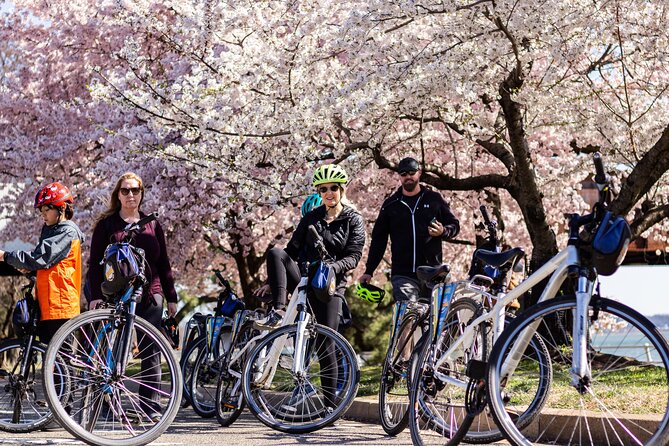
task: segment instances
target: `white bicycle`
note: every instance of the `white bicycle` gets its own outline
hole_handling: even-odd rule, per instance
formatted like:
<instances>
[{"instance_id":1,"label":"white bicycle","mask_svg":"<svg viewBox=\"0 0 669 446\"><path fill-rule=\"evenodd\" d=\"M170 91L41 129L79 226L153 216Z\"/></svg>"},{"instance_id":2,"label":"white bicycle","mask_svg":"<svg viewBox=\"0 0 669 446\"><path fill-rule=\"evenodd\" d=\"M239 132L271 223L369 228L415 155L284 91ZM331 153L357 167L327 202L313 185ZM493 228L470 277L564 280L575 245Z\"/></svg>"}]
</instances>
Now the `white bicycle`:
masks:
<instances>
[{"instance_id":1,"label":"white bicycle","mask_svg":"<svg viewBox=\"0 0 669 446\"><path fill-rule=\"evenodd\" d=\"M569 245L508 294L500 294L492 310L461 324L461 334L437 356L435 363L435 381L441 384L468 390L465 403L466 417L459 426L453 426L451 438L457 438L470 429L472 422L495 424L513 445L551 444L568 445L667 445L669 429L669 346L664 338L648 319L623 304L601 297L595 289L597 274L612 274L620 264L629 240L629 229L623 220L615 219L606 208L606 196L609 189L600 156L595 154L596 181L600 187L600 199L590 214L569 216ZM467 379L451 374L451 366L462 360L462 352L475 345L481 326L491 320L495 342L487 361L467 360ZM521 314L503 330L493 322L506 305L528 292L545 279L549 279L536 305ZM548 358L537 353L537 337L552 353ZM449 424L442 416L434 425ZM628 349L629 344L643 345L640 349ZM573 288L575 294L556 295Z\"/></svg>"},{"instance_id":2,"label":"white bicycle","mask_svg":"<svg viewBox=\"0 0 669 446\"><path fill-rule=\"evenodd\" d=\"M251 339L248 344L256 344L248 357L242 376L243 395L252 413L264 424L279 431L294 433L312 432L331 424L344 414L356 396L359 380L359 370L354 350L345 338L332 329L316 323L310 311L307 296L307 265L301 265L302 277L296 291L288 306L281 326L265 335L261 340ZM323 243L316 231L310 226L310 231L313 242L324 259L327 255ZM234 354L231 363L246 353L244 348ZM323 361L328 354L330 360Z\"/></svg>"}]
</instances>

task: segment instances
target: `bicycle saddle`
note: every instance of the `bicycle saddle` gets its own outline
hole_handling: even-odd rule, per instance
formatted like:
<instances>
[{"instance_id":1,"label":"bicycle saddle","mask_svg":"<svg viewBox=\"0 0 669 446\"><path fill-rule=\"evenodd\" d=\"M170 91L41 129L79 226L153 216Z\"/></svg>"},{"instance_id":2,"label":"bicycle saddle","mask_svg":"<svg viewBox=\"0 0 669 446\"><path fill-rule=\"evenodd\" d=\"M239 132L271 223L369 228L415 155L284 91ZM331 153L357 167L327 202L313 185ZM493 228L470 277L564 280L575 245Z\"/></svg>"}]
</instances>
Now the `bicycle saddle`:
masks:
<instances>
[{"instance_id":1,"label":"bicycle saddle","mask_svg":"<svg viewBox=\"0 0 669 446\"><path fill-rule=\"evenodd\" d=\"M480 260L486 264L498 268L506 264L514 261L524 256L524 249L516 247L499 253L482 249L475 250L474 257Z\"/></svg>"},{"instance_id":2,"label":"bicycle saddle","mask_svg":"<svg viewBox=\"0 0 669 446\"><path fill-rule=\"evenodd\" d=\"M446 277L450 271L450 267L446 263L436 267L428 266L419 266L416 271L417 277L420 281L425 283L438 281Z\"/></svg>"}]
</instances>

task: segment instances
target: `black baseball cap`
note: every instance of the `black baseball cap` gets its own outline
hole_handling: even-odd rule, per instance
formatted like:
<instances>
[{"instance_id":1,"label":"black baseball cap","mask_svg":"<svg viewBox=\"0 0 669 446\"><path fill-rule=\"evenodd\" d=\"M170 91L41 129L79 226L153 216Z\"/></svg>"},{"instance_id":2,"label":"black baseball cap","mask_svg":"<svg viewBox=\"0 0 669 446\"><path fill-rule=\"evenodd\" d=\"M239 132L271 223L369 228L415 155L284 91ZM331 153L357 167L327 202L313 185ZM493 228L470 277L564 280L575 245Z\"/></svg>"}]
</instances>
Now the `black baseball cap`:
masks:
<instances>
[{"instance_id":1,"label":"black baseball cap","mask_svg":"<svg viewBox=\"0 0 669 446\"><path fill-rule=\"evenodd\" d=\"M420 170L420 166L417 160L411 157L406 157L400 161L398 165L397 172L401 174L402 173L412 171L416 171Z\"/></svg>"}]
</instances>

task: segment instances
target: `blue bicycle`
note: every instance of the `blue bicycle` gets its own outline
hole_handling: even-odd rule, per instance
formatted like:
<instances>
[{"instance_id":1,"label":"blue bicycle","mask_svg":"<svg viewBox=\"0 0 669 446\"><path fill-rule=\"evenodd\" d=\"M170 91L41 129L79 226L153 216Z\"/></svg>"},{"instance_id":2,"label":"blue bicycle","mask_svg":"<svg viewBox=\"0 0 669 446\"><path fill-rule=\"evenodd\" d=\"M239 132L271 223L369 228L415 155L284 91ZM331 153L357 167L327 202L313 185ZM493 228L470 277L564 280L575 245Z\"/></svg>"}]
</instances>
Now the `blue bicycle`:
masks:
<instances>
[{"instance_id":1,"label":"blue bicycle","mask_svg":"<svg viewBox=\"0 0 669 446\"><path fill-rule=\"evenodd\" d=\"M179 366L171 347L162 333L150 323L136 315L136 307L143 297L145 261L143 251L130 245L134 236L142 231L144 226L156 218L153 214L125 227L123 240L108 247L105 256L106 261L113 255L125 271L135 262L137 266L136 274L129 274L127 282L118 287L103 284L103 290L113 304L113 308L99 309L84 313L74 318L60 328L54 336L47 351L44 369L44 382L46 397L56 419L71 434L89 444L104 446L135 446L147 444L160 436L172 422L179 409L183 385ZM57 383L72 382L72 390L64 397L57 389ZM135 341L139 351L133 352L132 346Z\"/></svg>"}]
</instances>

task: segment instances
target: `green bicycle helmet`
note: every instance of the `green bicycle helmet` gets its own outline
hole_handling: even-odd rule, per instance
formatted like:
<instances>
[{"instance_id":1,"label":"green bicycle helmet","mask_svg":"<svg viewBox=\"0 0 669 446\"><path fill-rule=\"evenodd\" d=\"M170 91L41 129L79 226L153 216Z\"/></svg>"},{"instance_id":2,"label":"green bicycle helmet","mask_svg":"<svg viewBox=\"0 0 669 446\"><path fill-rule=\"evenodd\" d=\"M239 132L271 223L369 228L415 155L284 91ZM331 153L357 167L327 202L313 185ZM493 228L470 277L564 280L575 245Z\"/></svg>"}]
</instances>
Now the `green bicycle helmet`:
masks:
<instances>
[{"instance_id":1,"label":"green bicycle helmet","mask_svg":"<svg viewBox=\"0 0 669 446\"><path fill-rule=\"evenodd\" d=\"M317 193L313 193L306 198L301 207L301 216L303 217L313 209L321 205L322 204L322 200L321 196Z\"/></svg>"},{"instance_id":2,"label":"green bicycle helmet","mask_svg":"<svg viewBox=\"0 0 669 446\"><path fill-rule=\"evenodd\" d=\"M346 184L348 181L348 176L345 170L337 164L327 164L317 167L313 175L313 186L316 187L322 184L331 183Z\"/></svg>"},{"instance_id":3,"label":"green bicycle helmet","mask_svg":"<svg viewBox=\"0 0 669 446\"><path fill-rule=\"evenodd\" d=\"M367 301L371 303L378 303L382 301L385 295L385 291L382 289L368 283L358 283L356 286L356 295L363 300Z\"/></svg>"}]
</instances>

